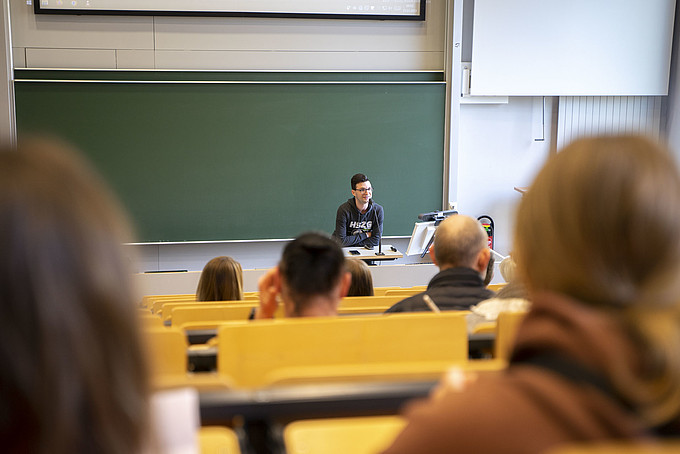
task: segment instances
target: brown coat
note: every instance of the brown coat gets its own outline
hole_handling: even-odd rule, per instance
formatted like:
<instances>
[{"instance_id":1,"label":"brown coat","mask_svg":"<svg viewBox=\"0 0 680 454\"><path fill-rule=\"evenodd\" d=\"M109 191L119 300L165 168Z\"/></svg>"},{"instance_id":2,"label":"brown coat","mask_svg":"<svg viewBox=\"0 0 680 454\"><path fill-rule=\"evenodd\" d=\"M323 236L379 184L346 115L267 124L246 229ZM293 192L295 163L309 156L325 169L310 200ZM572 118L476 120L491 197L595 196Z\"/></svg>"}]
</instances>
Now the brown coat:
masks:
<instances>
[{"instance_id":1,"label":"brown coat","mask_svg":"<svg viewBox=\"0 0 680 454\"><path fill-rule=\"evenodd\" d=\"M503 373L480 377L461 391L444 384L429 400L411 403L406 409L407 426L385 453L438 453L513 454L540 453L559 444L578 441L641 437L645 435L643 422L611 396L590 385L579 385L565 377L540 367L514 363ZM638 350L625 331L614 319L602 312L561 296L544 294L534 298L532 310L520 328L514 352L557 352L606 377L617 375L632 383L636 381L634 371L640 368Z\"/></svg>"}]
</instances>

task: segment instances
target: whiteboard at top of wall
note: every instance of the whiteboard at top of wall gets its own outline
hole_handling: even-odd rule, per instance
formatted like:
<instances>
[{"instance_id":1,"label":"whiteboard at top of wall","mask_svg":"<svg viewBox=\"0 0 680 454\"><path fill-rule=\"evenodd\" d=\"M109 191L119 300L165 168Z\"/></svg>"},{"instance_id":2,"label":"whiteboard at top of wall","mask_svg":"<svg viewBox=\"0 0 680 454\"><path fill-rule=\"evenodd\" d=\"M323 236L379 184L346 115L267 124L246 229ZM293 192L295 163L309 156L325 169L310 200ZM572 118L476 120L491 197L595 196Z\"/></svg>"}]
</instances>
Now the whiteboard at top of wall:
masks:
<instances>
[{"instance_id":1,"label":"whiteboard at top of wall","mask_svg":"<svg viewBox=\"0 0 680 454\"><path fill-rule=\"evenodd\" d=\"M667 95L675 5L674 0L475 0L473 26L471 95L539 96L544 95Z\"/></svg>"}]
</instances>

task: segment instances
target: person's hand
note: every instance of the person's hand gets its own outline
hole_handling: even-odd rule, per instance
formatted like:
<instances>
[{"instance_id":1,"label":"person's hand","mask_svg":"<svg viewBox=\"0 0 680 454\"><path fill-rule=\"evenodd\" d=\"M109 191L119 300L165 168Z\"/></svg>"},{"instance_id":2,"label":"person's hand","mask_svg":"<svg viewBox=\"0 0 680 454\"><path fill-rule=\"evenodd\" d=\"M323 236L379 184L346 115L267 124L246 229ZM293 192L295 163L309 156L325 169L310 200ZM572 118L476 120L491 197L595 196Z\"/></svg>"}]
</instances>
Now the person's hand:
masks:
<instances>
[{"instance_id":1,"label":"person's hand","mask_svg":"<svg viewBox=\"0 0 680 454\"><path fill-rule=\"evenodd\" d=\"M260 319L273 318L278 306L278 300L277 298L281 290L281 282L278 267L276 267L271 269L259 279L258 284L260 299L259 307L256 311L255 316L256 319Z\"/></svg>"},{"instance_id":2,"label":"person's hand","mask_svg":"<svg viewBox=\"0 0 680 454\"><path fill-rule=\"evenodd\" d=\"M372 232L367 232L367 236L369 239L372 235Z\"/></svg>"}]
</instances>

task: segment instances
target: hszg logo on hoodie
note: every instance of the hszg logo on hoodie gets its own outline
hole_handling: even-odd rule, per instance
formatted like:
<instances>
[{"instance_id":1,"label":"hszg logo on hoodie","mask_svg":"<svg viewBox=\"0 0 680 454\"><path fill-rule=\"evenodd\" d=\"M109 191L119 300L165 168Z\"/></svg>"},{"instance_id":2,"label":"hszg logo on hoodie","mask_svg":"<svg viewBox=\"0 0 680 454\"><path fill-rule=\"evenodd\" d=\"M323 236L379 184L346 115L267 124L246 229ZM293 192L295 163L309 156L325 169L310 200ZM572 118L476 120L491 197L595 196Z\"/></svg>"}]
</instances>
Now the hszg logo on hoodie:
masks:
<instances>
[{"instance_id":1,"label":"hszg logo on hoodie","mask_svg":"<svg viewBox=\"0 0 680 454\"><path fill-rule=\"evenodd\" d=\"M351 221L348 228L352 229L352 234L355 235L359 233L370 231L371 231L373 222L373 221L368 220L370 221Z\"/></svg>"}]
</instances>

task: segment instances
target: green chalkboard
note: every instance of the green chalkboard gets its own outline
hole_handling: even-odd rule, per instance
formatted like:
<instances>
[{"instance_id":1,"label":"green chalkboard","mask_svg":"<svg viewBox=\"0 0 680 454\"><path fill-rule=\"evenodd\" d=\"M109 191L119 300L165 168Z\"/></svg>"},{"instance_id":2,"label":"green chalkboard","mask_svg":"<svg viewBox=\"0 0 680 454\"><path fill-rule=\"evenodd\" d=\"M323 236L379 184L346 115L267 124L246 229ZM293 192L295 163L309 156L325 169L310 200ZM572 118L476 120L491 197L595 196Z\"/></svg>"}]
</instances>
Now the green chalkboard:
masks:
<instances>
[{"instance_id":1,"label":"green chalkboard","mask_svg":"<svg viewBox=\"0 0 680 454\"><path fill-rule=\"evenodd\" d=\"M306 230L333 231L336 208L350 196L349 179L353 173L364 172L372 179L375 200L385 207L384 235L410 235L418 213L442 208L445 89L439 74L377 73L349 74L280 73L276 74L244 73L17 71L15 86L18 139L33 133L58 134L84 151L124 203L137 227L139 239L145 242L291 238Z\"/></svg>"}]
</instances>

